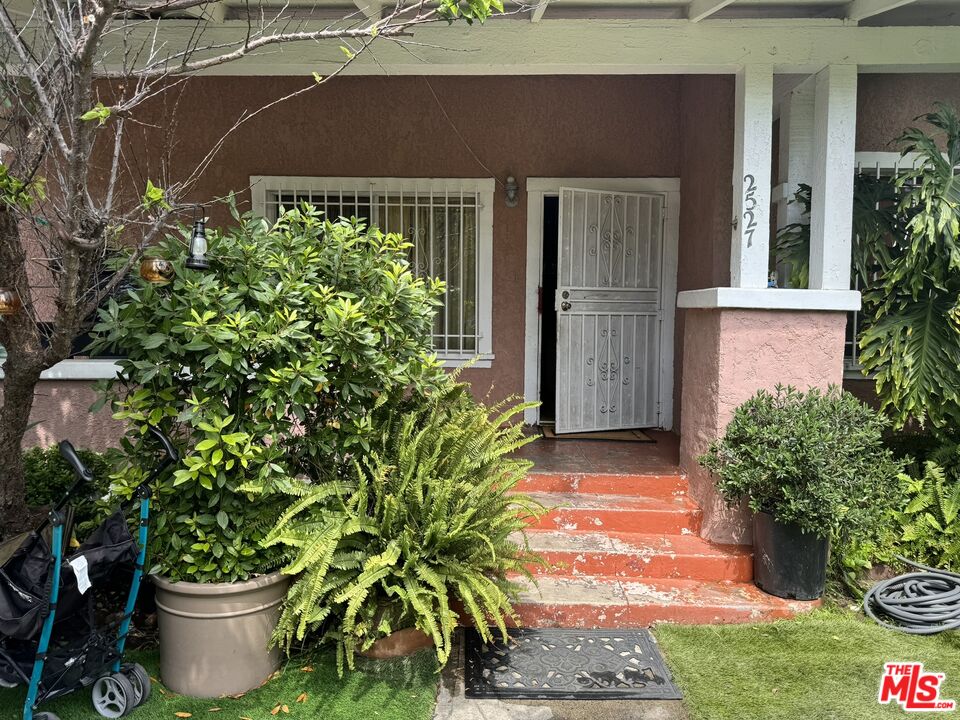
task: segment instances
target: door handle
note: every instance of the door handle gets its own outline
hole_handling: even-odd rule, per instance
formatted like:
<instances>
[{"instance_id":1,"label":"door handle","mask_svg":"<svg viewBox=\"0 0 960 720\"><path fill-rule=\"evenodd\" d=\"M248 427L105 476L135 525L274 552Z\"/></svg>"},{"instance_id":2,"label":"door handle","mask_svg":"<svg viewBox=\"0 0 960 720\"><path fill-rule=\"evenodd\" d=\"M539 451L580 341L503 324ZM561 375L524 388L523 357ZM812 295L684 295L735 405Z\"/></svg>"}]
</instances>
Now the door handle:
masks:
<instances>
[{"instance_id":1,"label":"door handle","mask_svg":"<svg viewBox=\"0 0 960 720\"><path fill-rule=\"evenodd\" d=\"M567 301L563 301L561 304L561 310L565 311L569 311L572 307L571 303Z\"/></svg>"}]
</instances>

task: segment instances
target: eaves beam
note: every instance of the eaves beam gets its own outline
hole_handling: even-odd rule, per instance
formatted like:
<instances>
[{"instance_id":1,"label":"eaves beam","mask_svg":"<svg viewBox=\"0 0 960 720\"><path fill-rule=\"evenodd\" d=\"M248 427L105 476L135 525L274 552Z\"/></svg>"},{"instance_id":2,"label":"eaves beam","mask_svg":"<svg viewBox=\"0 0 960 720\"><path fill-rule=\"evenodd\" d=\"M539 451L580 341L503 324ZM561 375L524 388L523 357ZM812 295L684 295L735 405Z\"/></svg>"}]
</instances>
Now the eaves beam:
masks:
<instances>
[{"instance_id":1,"label":"eaves beam","mask_svg":"<svg viewBox=\"0 0 960 720\"><path fill-rule=\"evenodd\" d=\"M217 23L224 22L226 15L226 3L221 0L216 2L211 2L196 6L186 11L189 15L202 19Z\"/></svg>"},{"instance_id":2,"label":"eaves beam","mask_svg":"<svg viewBox=\"0 0 960 720\"><path fill-rule=\"evenodd\" d=\"M534 23L540 22L543 17L549 3L549 0L539 0L539 2L532 8L530 16L530 21Z\"/></svg>"},{"instance_id":3,"label":"eaves beam","mask_svg":"<svg viewBox=\"0 0 960 720\"><path fill-rule=\"evenodd\" d=\"M858 22L864 19L887 12L892 10L915 2L917 0L854 0L847 5L845 15L847 19Z\"/></svg>"},{"instance_id":4,"label":"eaves beam","mask_svg":"<svg viewBox=\"0 0 960 720\"><path fill-rule=\"evenodd\" d=\"M688 7L687 13L687 17L690 21L695 23L711 16L734 2L734 0L693 0Z\"/></svg>"},{"instance_id":5,"label":"eaves beam","mask_svg":"<svg viewBox=\"0 0 960 720\"><path fill-rule=\"evenodd\" d=\"M375 23L381 19L383 10L383 6L379 0L354 0L354 3L358 9L365 17L370 24Z\"/></svg>"}]
</instances>

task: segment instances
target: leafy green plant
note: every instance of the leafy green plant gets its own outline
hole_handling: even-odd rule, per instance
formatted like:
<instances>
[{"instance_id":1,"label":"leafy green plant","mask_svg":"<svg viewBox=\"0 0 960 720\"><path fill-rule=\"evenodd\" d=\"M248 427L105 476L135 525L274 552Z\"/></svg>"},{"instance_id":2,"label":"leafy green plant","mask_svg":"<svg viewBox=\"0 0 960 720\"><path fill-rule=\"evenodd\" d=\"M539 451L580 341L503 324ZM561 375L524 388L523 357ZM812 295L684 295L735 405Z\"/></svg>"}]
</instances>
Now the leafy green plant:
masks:
<instances>
[{"instance_id":1,"label":"leafy green plant","mask_svg":"<svg viewBox=\"0 0 960 720\"><path fill-rule=\"evenodd\" d=\"M420 394L444 376L430 346L432 319L443 283L417 278L408 266L403 239L349 221L329 222L309 204L283 214L273 226L254 216L236 217L238 226L208 237L212 269L202 274L183 268L185 238L169 237L154 251L174 264L175 280L164 287L141 283L101 311L91 350L124 352L119 379L103 385L104 397L132 428L122 443L128 466L115 480L116 492L128 496L147 473L154 448L143 432L147 422L164 428L182 450L183 462L156 486L152 570L175 580L226 583L280 566L281 548L260 546L285 506L286 499L272 490L298 473L315 478L349 461L350 454L367 448L375 430L370 417L380 395L399 390Z\"/></svg>"},{"instance_id":2,"label":"leafy green plant","mask_svg":"<svg viewBox=\"0 0 960 720\"><path fill-rule=\"evenodd\" d=\"M779 385L773 393L761 390L737 409L723 438L712 443L707 453L700 457L700 463L715 473L718 491L731 504L745 499L753 513L766 512L782 523L796 523L805 531L824 537L834 535L844 545L853 537L867 538L876 532L885 512L896 504L897 476L903 466L882 443L882 433L888 421L851 395L834 386L823 392L814 388L805 393Z\"/></svg>"},{"instance_id":3,"label":"leafy green plant","mask_svg":"<svg viewBox=\"0 0 960 720\"><path fill-rule=\"evenodd\" d=\"M27 450L24 454L27 504L32 507L52 506L62 499L67 490L73 486L76 477L71 467L62 457L56 447L45 448L35 447ZM91 484L82 490L72 503L75 510L75 523L82 524L94 520L97 515L97 499L108 493L112 470L110 462L106 456L94 451L79 449L77 454L86 467L92 472L94 478Z\"/></svg>"},{"instance_id":4,"label":"leafy green plant","mask_svg":"<svg viewBox=\"0 0 960 720\"><path fill-rule=\"evenodd\" d=\"M960 122L955 111L942 104L922 118L936 130L934 135L913 127L899 139L904 152L917 153L919 160L914 168L896 180L901 196L897 211L904 220L904 232L896 238L894 255L880 278L863 297L871 322L862 336L860 359L865 371L875 374L882 405L900 427L913 418L939 427L954 426L960 418L960 260L960 182L956 175L960 159ZM941 140L947 151L943 153L937 140Z\"/></svg>"},{"instance_id":5,"label":"leafy green plant","mask_svg":"<svg viewBox=\"0 0 960 720\"><path fill-rule=\"evenodd\" d=\"M355 458L349 475L312 484L292 482L285 487L295 500L266 539L269 546L283 546L294 558L282 571L295 577L276 632L276 641L286 648L312 631L337 644L339 668L353 667L355 653L369 648L375 640L401 628L416 627L432 638L441 664L449 658L452 633L461 615L471 618L483 637L490 638L489 619L504 633L516 587L507 573L529 574L526 565L537 560L517 536L541 507L529 498L512 492L531 464L509 456L513 451L531 441L519 424L508 424L529 405L498 405L488 409L471 398L467 386L451 381L426 399L403 400L398 394L384 399L373 424L382 431L367 455Z\"/></svg>"},{"instance_id":6,"label":"leafy green plant","mask_svg":"<svg viewBox=\"0 0 960 720\"><path fill-rule=\"evenodd\" d=\"M908 501L904 508L893 513L892 518L900 533L898 549L902 555L929 565L947 569L960 570L960 479L957 474L960 464L960 447L951 444L936 454L937 460L930 460L923 464L923 472L917 477L901 475Z\"/></svg>"},{"instance_id":7,"label":"leafy green plant","mask_svg":"<svg viewBox=\"0 0 960 720\"><path fill-rule=\"evenodd\" d=\"M918 159L910 169L895 178L856 175L854 187L852 266L864 291L859 360L865 373L875 377L878 397L898 428L913 420L930 423L937 428L955 426L960 418L960 248L960 179L956 176L960 160L960 120L955 110L939 102L931 113L918 117L932 127L932 131L911 127L896 140L905 155L912 152ZM776 262L790 265L792 287L806 287L809 262L809 220L784 227L777 236ZM811 189L803 185L796 198L809 215Z\"/></svg>"}]
</instances>

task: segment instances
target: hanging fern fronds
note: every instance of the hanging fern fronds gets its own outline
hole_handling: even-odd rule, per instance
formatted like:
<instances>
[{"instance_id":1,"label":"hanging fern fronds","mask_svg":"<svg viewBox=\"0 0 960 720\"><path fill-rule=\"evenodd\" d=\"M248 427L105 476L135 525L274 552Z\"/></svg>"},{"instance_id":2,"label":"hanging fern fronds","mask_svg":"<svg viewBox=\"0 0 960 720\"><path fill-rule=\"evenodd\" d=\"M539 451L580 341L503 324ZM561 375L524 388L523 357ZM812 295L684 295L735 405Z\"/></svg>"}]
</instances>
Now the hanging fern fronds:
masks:
<instances>
[{"instance_id":1,"label":"hanging fern fronds","mask_svg":"<svg viewBox=\"0 0 960 720\"><path fill-rule=\"evenodd\" d=\"M398 392L379 399L372 422L375 430L367 453L353 460L351 478L287 488L294 501L267 539L268 544L285 546L294 558L283 571L296 576L282 612L274 640L285 649L313 634L337 644L338 669L353 668L354 656L393 631L414 626L433 639L439 661L445 663L451 651L453 631L464 612L485 638L492 639L490 624L505 636L518 586L511 578L517 575L531 577L528 566L541 561L520 538L529 521L544 509L529 497L513 492L532 464L513 457L514 451L533 440L516 421L530 405L507 400L488 408L474 401L467 386L452 379L425 398L406 398Z\"/></svg>"}]
</instances>

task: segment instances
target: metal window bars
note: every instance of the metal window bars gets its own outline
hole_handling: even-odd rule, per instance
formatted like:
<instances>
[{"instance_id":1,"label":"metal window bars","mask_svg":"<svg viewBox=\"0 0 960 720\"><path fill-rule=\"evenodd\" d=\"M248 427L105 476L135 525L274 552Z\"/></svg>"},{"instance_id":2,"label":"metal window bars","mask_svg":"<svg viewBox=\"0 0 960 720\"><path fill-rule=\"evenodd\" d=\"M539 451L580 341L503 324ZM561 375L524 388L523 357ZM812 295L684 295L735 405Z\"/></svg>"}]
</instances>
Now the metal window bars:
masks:
<instances>
[{"instance_id":1,"label":"metal window bars","mask_svg":"<svg viewBox=\"0 0 960 720\"><path fill-rule=\"evenodd\" d=\"M386 232L400 234L411 244L407 257L416 275L438 278L446 283L443 302L435 317L432 343L438 355L468 358L477 354L480 342L478 313L479 279L478 275L479 193L446 187L440 190L419 187L415 180L382 189L370 186L364 188L326 185L306 188L275 188L266 190L265 218L273 223L282 212L305 201L318 208L331 220L359 218Z\"/></svg>"}]
</instances>

